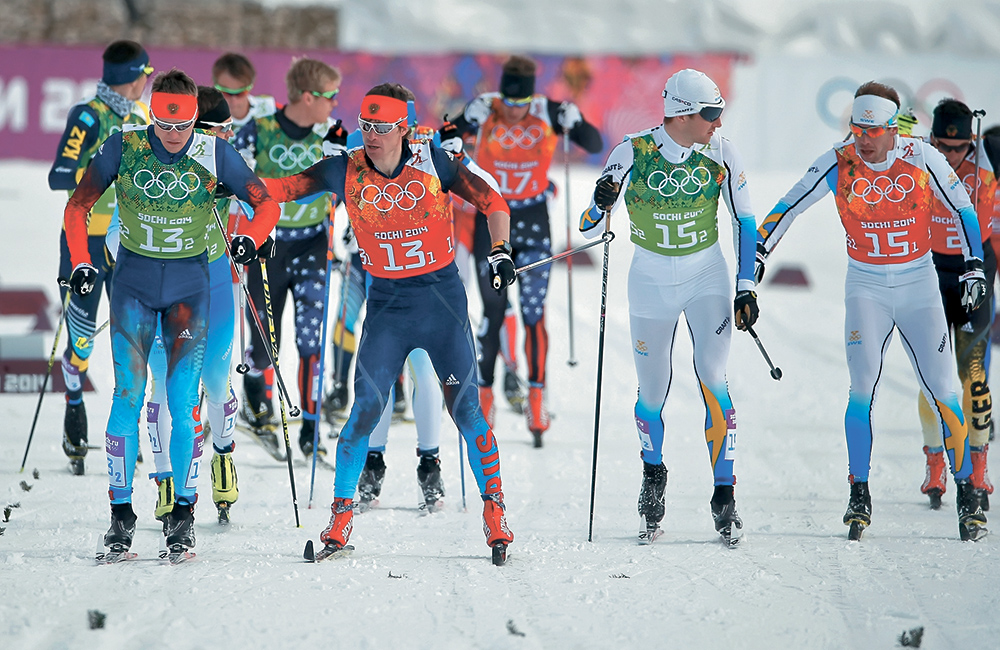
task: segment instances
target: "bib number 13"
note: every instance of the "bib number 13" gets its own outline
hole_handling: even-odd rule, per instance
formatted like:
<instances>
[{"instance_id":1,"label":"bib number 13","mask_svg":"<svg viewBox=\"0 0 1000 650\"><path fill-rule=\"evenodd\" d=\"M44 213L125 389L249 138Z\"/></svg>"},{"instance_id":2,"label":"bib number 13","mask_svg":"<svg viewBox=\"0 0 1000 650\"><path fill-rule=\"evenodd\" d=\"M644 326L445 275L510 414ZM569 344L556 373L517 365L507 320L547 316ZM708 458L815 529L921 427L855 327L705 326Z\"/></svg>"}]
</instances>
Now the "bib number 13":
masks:
<instances>
[{"instance_id":1,"label":"bib number 13","mask_svg":"<svg viewBox=\"0 0 1000 650\"><path fill-rule=\"evenodd\" d=\"M156 253L174 253L191 248L194 242L189 240L189 244L185 247L181 236L184 231L182 228L166 228L161 231L165 236L163 240L163 246L158 246L154 244L154 228L147 224L140 224L146 235L146 241L140 244L140 249Z\"/></svg>"},{"instance_id":2,"label":"bib number 13","mask_svg":"<svg viewBox=\"0 0 1000 650\"><path fill-rule=\"evenodd\" d=\"M397 250L396 243L380 243L380 247L385 251L387 261L384 267L385 271L392 271L396 272L421 268L436 261L433 251L422 251L423 241L419 240L397 242L401 250ZM401 253L400 259L397 263L397 253Z\"/></svg>"}]
</instances>

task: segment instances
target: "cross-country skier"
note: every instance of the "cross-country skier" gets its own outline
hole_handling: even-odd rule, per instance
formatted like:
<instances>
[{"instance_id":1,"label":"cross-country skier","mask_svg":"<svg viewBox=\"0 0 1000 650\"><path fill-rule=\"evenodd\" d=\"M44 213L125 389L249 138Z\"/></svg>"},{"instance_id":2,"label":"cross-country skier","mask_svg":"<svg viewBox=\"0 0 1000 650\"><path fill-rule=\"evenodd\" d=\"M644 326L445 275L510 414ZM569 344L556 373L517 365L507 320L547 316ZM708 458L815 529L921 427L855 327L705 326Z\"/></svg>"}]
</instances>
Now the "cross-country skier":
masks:
<instances>
[{"instance_id":1,"label":"cross-country skier","mask_svg":"<svg viewBox=\"0 0 1000 650\"><path fill-rule=\"evenodd\" d=\"M67 125L59 144L57 156L49 173L49 187L54 190L68 190L71 196L99 147L108 136L120 131L124 123L143 124L147 123L146 106L138 101L142 95L149 75L153 72L148 55L139 43L122 40L111 43L103 53L103 74L94 97L73 107L67 118ZM64 419L63 450L70 459L73 474L84 474L84 460L88 450L88 424L83 398L83 389L93 345L85 343L95 332L101 285L109 292L113 263L105 254L105 236L115 208L114 188L110 188L93 206L88 224L88 247L91 259L96 262L96 291L84 296L71 295L66 320L68 335L67 347L62 359L62 369L66 387L66 409ZM73 270L64 230L60 238L60 277L68 278Z\"/></svg>"},{"instance_id":2,"label":"cross-country skier","mask_svg":"<svg viewBox=\"0 0 1000 650\"><path fill-rule=\"evenodd\" d=\"M900 103L897 91L882 83L868 82L857 89L851 110L851 138L830 148L813 163L800 181L779 201L758 229L758 263L755 273L759 282L765 261L796 217L826 194L832 191L845 231L849 261L845 286L845 342L851 383L845 421L851 493L844 523L851 527L849 538L858 540L871 521L869 477L873 436L871 414L884 357L894 329L898 331L939 430L957 485L957 507L961 539L978 539L986 534L986 520L970 481L972 469L966 423L953 384L955 363L948 339L948 327L932 259L930 231L934 202L939 200L956 227L954 233L965 264L959 277L961 306L971 314L983 304L987 294L979 223L966 191L946 159L927 142L898 135L896 126Z\"/></svg>"},{"instance_id":3,"label":"cross-country skier","mask_svg":"<svg viewBox=\"0 0 1000 650\"><path fill-rule=\"evenodd\" d=\"M364 465L369 437L387 403L389 391L407 356L417 347L426 350L444 387L445 404L468 446L469 461L484 501L484 530L497 562L513 538L505 519L498 447L493 433L482 414L476 389L475 349L467 312L466 295L454 262L454 244L447 192L454 192L476 205L487 216L495 244L490 260L497 292L513 282L515 275L507 241L509 222L508 208L488 175L479 176L455 159L454 155L423 140L408 142L407 105L414 95L401 85L386 83L372 88L362 100L359 121L365 145L329 158L290 178L265 180L277 200L291 200L321 192L332 192L344 200L365 270L370 274L367 312L357 353L352 412L338 440L332 521L320 536L328 552L344 548L351 534L355 492Z\"/></svg>"},{"instance_id":4,"label":"cross-country skier","mask_svg":"<svg viewBox=\"0 0 1000 650\"><path fill-rule=\"evenodd\" d=\"M204 390L207 422L211 430L213 451L211 470L213 502L218 506L220 523L229 523L229 508L239 497L236 468L232 458L235 442L233 438L238 402L231 386L230 370L232 361L233 341L239 285L235 284L227 254L226 236L219 230L213 215L208 227L207 258L210 287L209 327L206 333L205 359L201 379ZM147 426L156 470L150 477L156 481L159 493L154 515L162 520L172 511L174 500L174 481L170 457L171 421L166 392L167 358L162 336L158 334L150 354L151 396L146 405ZM198 86L198 118L194 126L227 140L233 136L233 122L228 105L219 91L207 86ZM226 197L216 201L216 209L223 224L230 234L236 219L229 214L230 199Z\"/></svg>"},{"instance_id":5,"label":"cross-country skier","mask_svg":"<svg viewBox=\"0 0 1000 650\"><path fill-rule=\"evenodd\" d=\"M702 72L686 68L669 77L663 91L665 120L656 127L630 135L611 152L596 188L591 206L581 219L580 230L590 239L604 232L602 220L620 200L628 209L634 253L629 275L629 310L633 352L639 387L634 419L642 447L643 479L638 505L642 522L639 543L650 543L661 535L667 471L661 456L665 429L662 413L672 380L672 351L680 315L684 313L693 346L694 365L706 409L705 436L715 484L711 507L716 529L731 545L740 539L743 529L734 498L736 418L725 375L734 321L742 331L756 323L758 312L753 275L755 222L742 160L732 142L716 134L726 104L716 84ZM733 300L733 282L718 242L718 209L720 196L732 216L737 267Z\"/></svg>"},{"instance_id":6,"label":"cross-country skier","mask_svg":"<svg viewBox=\"0 0 1000 650\"><path fill-rule=\"evenodd\" d=\"M256 78L256 70L247 57L240 53L228 52L220 56L212 65L212 75L214 88L222 93L229 106L233 121L233 128L236 133L251 120L273 114L278 108L273 97L265 95L255 95L251 94Z\"/></svg>"},{"instance_id":7,"label":"cross-country skier","mask_svg":"<svg viewBox=\"0 0 1000 650\"><path fill-rule=\"evenodd\" d=\"M547 174L561 134L568 134L570 140L590 153L597 153L604 147L599 131L584 119L577 105L568 101L559 103L535 92L536 62L526 57L513 55L503 64L499 92L481 94L466 105L463 114L453 120L453 129L443 129L441 145L457 154L462 150L461 135L471 131L479 132L473 160L498 181L501 191L511 210L511 242L514 260L521 267L552 255L546 192L550 184ZM536 447L542 446L542 435L550 425L544 393L548 342L544 311L550 268L543 266L519 275L519 294L525 333L525 357L528 369L529 395L524 413ZM492 248L490 236L482 217L478 217L474 242L484 313L479 335L480 359L480 400L488 421L492 422L494 410L492 389L497 355L500 347L500 329L504 322L507 297L492 291L492 276L487 260Z\"/></svg>"},{"instance_id":8,"label":"cross-country skier","mask_svg":"<svg viewBox=\"0 0 1000 650\"><path fill-rule=\"evenodd\" d=\"M968 429L972 468L970 480L984 511L989 509L988 495L994 491L987 472L987 459L992 407L988 378L988 359L993 312L994 285L997 267L996 256L991 239L996 205L994 171L982 143L974 140L973 115L969 107L958 99L948 98L940 101L934 110L930 142L945 158L963 183L968 194L975 199L983 251L983 261L987 290L983 308L968 313L962 304L962 277L966 266L952 213L936 198L932 204L931 229L932 257L956 356L962 391L962 409ZM930 497L932 507L937 509L946 490L946 474L943 441L935 412L922 392L919 398L919 412L925 443L923 448L926 458L926 476L920 490Z\"/></svg>"},{"instance_id":9,"label":"cross-country skier","mask_svg":"<svg viewBox=\"0 0 1000 650\"><path fill-rule=\"evenodd\" d=\"M64 221L73 269L70 286L77 295L90 295L99 277L87 247L87 215L94 204L114 183L120 221L120 245L111 294L111 335L116 384L106 434L112 522L104 541L112 558L120 558L131 546L136 519L131 502L138 437L138 423L145 393L148 356L160 323L168 362L166 390L173 423L170 445L171 465L176 469L175 504L163 528L171 553L182 553L194 545L193 512L201 466L202 441L198 389L201 377L210 304L206 244L217 187L220 182L257 210L254 221L241 223L231 249L236 262L246 264L256 259L256 249L277 221L279 210L259 179L251 173L242 157L225 140L193 129L197 114L197 87L187 75L175 69L157 76L152 87L150 127L129 126L105 140L66 207Z\"/></svg>"},{"instance_id":10,"label":"cross-country skier","mask_svg":"<svg viewBox=\"0 0 1000 650\"><path fill-rule=\"evenodd\" d=\"M274 254L267 262L269 289L277 343L280 347L282 317L288 294L292 295L296 342L299 355L298 383L303 416L298 445L306 457L312 456L315 427L318 423L320 396L315 394L320 363L320 326L326 294L327 221L331 216L331 197L327 192L281 205L282 215L277 228ZM252 119L237 135L235 146L249 159L255 161L255 172L262 178L281 178L300 172L323 158L323 140L333 123L330 114L337 101L341 77L336 69L316 59L301 58L294 61L286 76L289 103L272 114ZM242 415L257 431L273 433L275 424L270 390L264 372L270 369L266 346L270 346L253 327L251 333L250 370L244 377L244 399ZM267 323L263 281L260 266L254 265L248 272L248 285L261 322ZM326 454L321 444L317 453Z\"/></svg>"}]
</instances>

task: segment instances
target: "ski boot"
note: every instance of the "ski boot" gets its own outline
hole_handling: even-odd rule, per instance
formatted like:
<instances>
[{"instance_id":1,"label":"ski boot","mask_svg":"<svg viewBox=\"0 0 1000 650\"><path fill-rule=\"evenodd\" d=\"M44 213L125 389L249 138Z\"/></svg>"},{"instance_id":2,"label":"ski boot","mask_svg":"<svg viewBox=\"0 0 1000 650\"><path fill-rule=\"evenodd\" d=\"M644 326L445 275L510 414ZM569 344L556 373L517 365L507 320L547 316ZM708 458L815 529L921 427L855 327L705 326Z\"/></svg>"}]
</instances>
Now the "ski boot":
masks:
<instances>
[{"instance_id":1,"label":"ski boot","mask_svg":"<svg viewBox=\"0 0 1000 650\"><path fill-rule=\"evenodd\" d=\"M987 521L979 502L974 486L967 479L956 483L957 491L956 502L959 521L959 529L961 541L977 541L985 537L988 533L986 526Z\"/></svg>"},{"instance_id":2,"label":"ski boot","mask_svg":"<svg viewBox=\"0 0 1000 650\"><path fill-rule=\"evenodd\" d=\"M494 565L501 566L506 562L506 550L508 545L513 542L514 537L507 524L505 514L505 508L502 491L491 495L484 495L483 523L487 544L492 550L492 561Z\"/></svg>"},{"instance_id":3,"label":"ski boot","mask_svg":"<svg viewBox=\"0 0 1000 650\"><path fill-rule=\"evenodd\" d=\"M417 478L423 494L424 501L420 506L420 510L425 510L429 513L433 513L445 506L442 500L445 494L440 467L440 460L439 455L421 454L419 464L417 468Z\"/></svg>"},{"instance_id":4,"label":"ski boot","mask_svg":"<svg viewBox=\"0 0 1000 650\"><path fill-rule=\"evenodd\" d=\"M249 373L244 376L244 395L238 416L250 429L252 434L258 437L263 445L269 449L274 457L283 456L283 444L279 444L277 433L279 422L275 417L272 403L267 394L266 380L263 374L254 377Z\"/></svg>"},{"instance_id":5,"label":"ski boot","mask_svg":"<svg viewBox=\"0 0 1000 650\"><path fill-rule=\"evenodd\" d=\"M360 514L378 505L378 497L381 491L381 486L384 479L386 469L383 453L379 451L368 451L365 464L358 483L358 490L359 502L356 506Z\"/></svg>"},{"instance_id":6,"label":"ski boot","mask_svg":"<svg viewBox=\"0 0 1000 650\"><path fill-rule=\"evenodd\" d=\"M734 486L730 485L716 486L710 505L715 527L727 545L731 547L738 545L742 538L743 530L743 523L737 512L734 496Z\"/></svg>"},{"instance_id":7,"label":"ski boot","mask_svg":"<svg viewBox=\"0 0 1000 650\"><path fill-rule=\"evenodd\" d=\"M156 483L158 492L157 501L154 512L154 517L166 526L167 517L172 510L175 504L174 481L172 475L166 474L152 474L150 477L154 479Z\"/></svg>"},{"instance_id":8,"label":"ski boot","mask_svg":"<svg viewBox=\"0 0 1000 650\"><path fill-rule=\"evenodd\" d=\"M311 458L313 454L314 437L316 429L317 422L314 420L303 418L299 439L299 445L302 452L307 458ZM325 457L328 452L320 438L317 448L317 455Z\"/></svg>"},{"instance_id":9,"label":"ski boot","mask_svg":"<svg viewBox=\"0 0 1000 650\"><path fill-rule=\"evenodd\" d=\"M319 553L314 555L314 561L320 561L338 552L353 550L353 546L347 544L353 528L353 512L354 506L353 499L335 498L331 507L332 515L328 526L322 531L320 539L324 544L324 548Z\"/></svg>"},{"instance_id":10,"label":"ski boot","mask_svg":"<svg viewBox=\"0 0 1000 650\"><path fill-rule=\"evenodd\" d=\"M542 435L549 427L549 414L545 404L543 387L539 386L530 386L529 389L527 408L524 412L527 422L527 426L532 435L534 448L540 448L543 446L542 441Z\"/></svg>"},{"instance_id":11,"label":"ski boot","mask_svg":"<svg viewBox=\"0 0 1000 650\"><path fill-rule=\"evenodd\" d=\"M969 477L979 501L981 507L984 512L989 512L989 495L993 493L994 487L991 482L988 473L987 456L989 444L979 448L974 447L970 448L973 467L972 475Z\"/></svg>"},{"instance_id":12,"label":"ski boot","mask_svg":"<svg viewBox=\"0 0 1000 650\"><path fill-rule=\"evenodd\" d=\"M348 388L346 382L339 381L335 381L331 392L327 394L323 401L322 408L323 415L326 422L332 425L338 425L346 416L346 410L348 406Z\"/></svg>"},{"instance_id":13,"label":"ski boot","mask_svg":"<svg viewBox=\"0 0 1000 650\"><path fill-rule=\"evenodd\" d=\"M638 511L643 524L640 530L638 539L640 544L652 544L663 532L659 525L665 513L665 490L667 482L668 469L662 463L655 465L643 462L643 480L638 501Z\"/></svg>"},{"instance_id":14,"label":"ski boot","mask_svg":"<svg viewBox=\"0 0 1000 650\"><path fill-rule=\"evenodd\" d=\"M84 459L88 451L88 422L84 404L81 400L78 404L67 403L64 418L64 426L63 447L64 453L69 457L71 473L75 475L82 475L86 472Z\"/></svg>"},{"instance_id":15,"label":"ski boot","mask_svg":"<svg viewBox=\"0 0 1000 650\"><path fill-rule=\"evenodd\" d=\"M496 407L494 403L494 398L493 391L491 386L479 386L479 397L482 412L490 429L494 427L496 411Z\"/></svg>"},{"instance_id":16,"label":"ski boot","mask_svg":"<svg viewBox=\"0 0 1000 650\"><path fill-rule=\"evenodd\" d=\"M864 530L870 525L872 509L871 498L867 481L855 481L852 475L849 479L851 483L851 493L848 507L843 519L844 524L849 526L849 541L859 541L862 537Z\"/></svg>"},{"instance_id":17,"label":"ski boot","mask_svg":"<svg viewBox=\"0 0 1000 650\"><path fill-rule=\"evenodd\" d=\"M188 551L195 546L194 512L194 506L177 502L168 516L164 530L166 544L168 551L166 559L172 564L176 564L194 556Z\"/></svg>"},{"instance_id":18,"label":"ski boot","mask_svg":"<svg viewBox=\"0 0 1000 650\"><path fill-rule=\"evenodd\" d=\"M525 396L520 381L515 371L509 369L505 369L504 382L504 391L505 397L513 410L520 414L524 412Z\"/></svg>"},{"instance_id":19,"label":"ski boot","mask_svg":"<svg viewBox=\"0 0 1000 650\"><path fill-rule=\"evenodd\" d=\"M940 509L942 502L941 496L946 492L946 468L943 449L932 451L928 446L924 446L923 451L926 457L926 471L924 481L920 488L923 493L929 496L931 509L936 510Z\"/></svg>"},{"instance_id":20,"label":"ski boot","mask_svg":"<svg viewBox=\"0 0 1000 650\"><path fill-rule=\"evenodd\" d=\"M213 490L213 500L217 507L219 523L223 525L230 523L229 509L231 505L237 501L239 496L237 472L231 454L235 445L231 445L228 451L224 452L216 451L213 456L211 466L211 471Z\"/></svg>"},{"instance_id":21,"label":"ski boot","mask_svg":"<svg viewBox=\"0 0 1000 650\"><path fill-rule=\"evenodd\" d=\"M134 537L137 518L130 503L111 504L111 525L103 540L104 545L109 551L97 554L96 560L100 563L110 564L133 558L135 554L129 552Z\"/></svg>"}]
</instances>

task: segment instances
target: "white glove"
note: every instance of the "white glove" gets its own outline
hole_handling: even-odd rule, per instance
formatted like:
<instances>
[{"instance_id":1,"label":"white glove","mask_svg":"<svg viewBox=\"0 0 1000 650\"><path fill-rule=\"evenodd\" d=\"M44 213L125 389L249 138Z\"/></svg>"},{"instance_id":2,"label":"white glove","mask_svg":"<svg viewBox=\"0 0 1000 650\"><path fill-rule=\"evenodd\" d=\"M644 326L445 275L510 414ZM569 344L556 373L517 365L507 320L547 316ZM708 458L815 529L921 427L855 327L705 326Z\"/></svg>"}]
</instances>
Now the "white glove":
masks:
<instances>
[{"instance_id":1,"label":"white glove","mask_svg":"<svg viewBox=\"0 0 1000 650\"><path fill-rule=\"evenodd\" d=\"M454 154L459 155L464 154L464 143L462 137L456 135L446 140L442 139L440 147Z\"/></svg>"},{"instance_id":2,"label":"white glove","mask_svg":"<svg viewBox=\"0 0 1000 650\"><path fill-rule=\"evenodd\" d=\"M582 116L578 107L574 103L566 101L560 105L558 116L558 122L564 132L569 132L576 126L582 122Z\"/></svg>"},{"instance_id":3,"label":"white glove","mask_svg":"<svg viewBox=\"0 0 1000 650\"><path fill-rule=\"evenodd\" d=\"M476 125L481 125L488 119L492 111L492 100L490 96L486 95L480 95L473 100L465 107L464 116L467 121Z\"/></svg>"},{"instance_id":4,"label":"white glove","mask_svg":"<svg viewBox=\"0 0 1000 650\"><path fill-rule=\"evenodd\" d=\"M350 254L356 254L358 251L358 246L357 241L354 235L352 227L349 224L345 229L342 238L346 251Z\"/></svg>"}]
</instances>

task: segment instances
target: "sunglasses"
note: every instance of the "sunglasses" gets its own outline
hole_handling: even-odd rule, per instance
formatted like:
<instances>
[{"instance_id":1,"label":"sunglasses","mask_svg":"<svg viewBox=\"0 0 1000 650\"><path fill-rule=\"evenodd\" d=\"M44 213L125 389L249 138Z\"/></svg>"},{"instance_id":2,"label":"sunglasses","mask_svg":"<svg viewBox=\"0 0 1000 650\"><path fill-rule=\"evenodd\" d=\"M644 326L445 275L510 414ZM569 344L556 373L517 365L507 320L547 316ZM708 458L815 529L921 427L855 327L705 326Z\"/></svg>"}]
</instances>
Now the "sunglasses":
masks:
<instances>
[{"instance_id":1,"label":"sunglasses","mask_svg":"<svg viewBox=\"0 0 1000 650\"><path fill-rule=\"evenodd\" d=\"M501 97L503 103L507 106L512 107L522 107L530 104L532 100L531 96L525 98L515 99L503 96L505 97Z\"/></svg>"},{"instance_id":2,"label":"sunglasses","mask_svg":"<svg viewBox=\"0 0 1000 650\"><path fill-rule=\"evenodd\" d=\"M132 70L141 70L141 72L147 76L150 76L156 70L151 65L147 64L145 66L129 68Z\"/></svg>"},{"instance_id":3,"label":"sunglasses","mask_svg":"<svg viewBox=\"0 0 1000 650\"><path fill-rule=\"evenodd\" d=\"M313 96L320 97L324 98L328 100L332 100L336 97L340 90L338 89L330 91L325 92L313 91L309 91Z\"/></svg>"},{"instance_id":4,"label":"sunglasses","mask_svg":"<svg viewBox=\"0 0 1000 650\"><path fill-rule=\"evenodd\" d=\"M705 106L699 111L698 115L708 122L713 122L719 119L723 113L724 107Z\"/></svg>"},{"instance_id":5,"label":"sunglasses","mask_svg":"<svg viewBox=\"0 0 1000 650\"><path fill-rule=\"evenodd\" d=\"M407 118L402 118L393 123L381 122L373 122L365 119L359 116L358 121L360 129L366 133L374 131L377 135L385 135L389 133L404 121Z\"/></svg>"},{"instance_id":6,"label":"sunglasses","mask_svg":"<svg viewBox=\"0 0 1000 650\"><path fill-rule=\"evenodd\" d=\"M187 130L193 126L196 120L196 118L183 122L169 123L156 118L151 112L150 115L150 119L153 124L160 129L166 132L175 131L181 132Z\"/></svg>"},{"instance_id":7,"label":"sunglasses","mask_svg":"<svg viewBox=\"0 0 1000 650\"><path fill-rule=\"evenodd\" d=\"M241 95L249 92L253 87L253 83L250 84L241 88L229 88L221 85L215 82L214 87L215 89L225 94L232 95Z\"/></svg>"},{"instance_id":8,"label":"sunglasses","mask_svg":"<svg viewBox=\"0 0 1000 650\"><path fill-rule=\"evenodd\" d=\"M968 150L971 145L971 141L954 146L947 145L943 143L935 138L936 139L932 139L932 145L940 151L944 153L959 153L968 151Z\"/></svg>"},{"instance_id":9,"label":"sunglasses","mask_svg":"<svg viewBox=\"0 0 1000 650\"><path fill-rule=\"evenodd\" d=\"M867 127L862 127L853 123L850 123L850 131L856 139L866 135L871 138L876 138L880 137L886 133L889 127L886 125Z\"/></svg>"},{"instance_id":10,"label":"sunglasses","mask_svg":"<svg viewBox=\"0 0 1000 650\"><path fill-rule=\"evenodd\" d=\"M202 121L199 124L204 126L206 129L217 128L224 132L228 131L232 131L234 127L233 121L231 120L221 123Z\"/></svg>"}]
</instances>

